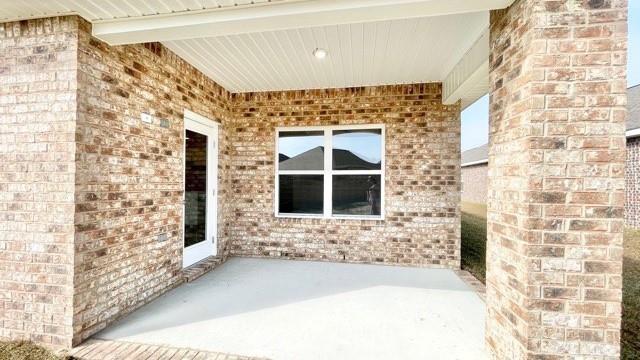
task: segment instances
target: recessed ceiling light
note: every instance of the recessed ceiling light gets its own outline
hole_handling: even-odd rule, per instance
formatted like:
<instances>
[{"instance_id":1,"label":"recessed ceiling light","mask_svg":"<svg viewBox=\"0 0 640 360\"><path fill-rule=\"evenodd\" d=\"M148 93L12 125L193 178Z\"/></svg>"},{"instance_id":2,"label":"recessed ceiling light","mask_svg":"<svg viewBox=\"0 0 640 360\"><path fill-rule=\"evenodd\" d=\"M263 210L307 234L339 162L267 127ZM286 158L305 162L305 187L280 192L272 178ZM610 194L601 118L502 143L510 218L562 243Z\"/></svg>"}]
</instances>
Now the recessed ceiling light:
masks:
<instances>
[{"instance_id":1,"label":"recessed ceiling light","mask_svg":"<svg viewBox=\"0 0 640 360\"><path fill-rule=\"evenodd\" d=\"M327 55L328 54L326 50L322 48L317 48L313 51L313 55L318 59L324 59Z\"/></svg>"}]
</instances>

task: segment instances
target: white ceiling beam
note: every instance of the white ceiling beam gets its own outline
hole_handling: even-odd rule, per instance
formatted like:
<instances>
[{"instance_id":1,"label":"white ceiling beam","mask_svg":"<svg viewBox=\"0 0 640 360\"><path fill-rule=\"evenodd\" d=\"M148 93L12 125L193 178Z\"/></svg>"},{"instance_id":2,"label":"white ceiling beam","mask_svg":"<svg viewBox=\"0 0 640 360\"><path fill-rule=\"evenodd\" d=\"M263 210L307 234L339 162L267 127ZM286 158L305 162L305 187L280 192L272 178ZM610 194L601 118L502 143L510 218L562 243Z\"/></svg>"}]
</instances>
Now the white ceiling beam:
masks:
<instances>
[{"instance_id":1,"label":"white ceiling beam","mask_svg":"<svg viewBox=\"0 0 640 360\"><path fill-rule=\"evenodd\" d=\"M462 99L462 107L464 108L474 102L488 92L489 86L488 82L489 68L489 31L487 28L483 33L465 54L448 74L443 82L443 104L453 104Z\"/></svg>"},{"instance_id":2,"label":"white ceiling beam","mask_svg":"<svg viewBox=\"0 0 640 360\"><path fill-rule=\"evenodd\" d=\"M158 41L168 41L300 28L343 24L457 14L504 8L510 5L514 0L307 0L305 1L286 1L242 7L226 8L144 16L121 19L95 21L93 25L93 35L112 45L117 45Z\"/></svg>"}]
</instances>

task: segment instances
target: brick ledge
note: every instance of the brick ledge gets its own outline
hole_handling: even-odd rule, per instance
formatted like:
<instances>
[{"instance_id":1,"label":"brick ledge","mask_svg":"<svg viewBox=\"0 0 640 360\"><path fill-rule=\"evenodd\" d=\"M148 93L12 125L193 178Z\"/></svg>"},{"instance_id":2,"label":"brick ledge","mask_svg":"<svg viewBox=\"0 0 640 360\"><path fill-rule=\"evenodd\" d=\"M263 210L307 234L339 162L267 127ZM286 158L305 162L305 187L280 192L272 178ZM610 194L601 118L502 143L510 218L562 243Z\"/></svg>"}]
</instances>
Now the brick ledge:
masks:
<instances>
[{"instance_id":1,"label":"brick ledge","mask_svg":"<svg viewBox=\"0 0 640 360\"><path fill-rule=\"evenodd\" d=\"M182 276L185 283L191 282L195 280L205 274L214 269L219 265L223 263L223 259L220 257L214 256L210 256L182 270Z\"/></svg>"},{"instance_id":2,"label":"brick ledge","mask_svg":"<svg viewBox=\"0 0 640 360\"><path fill-rule=\"evenodd\" d=\"M60 355L70 355L73 359L84 360L108 360L131 359L138 359L155 360L160 359L183 360L189 359L208 360L268 360L265 358L261 358L228 354L187 348L181 348L169 346L146 344L122 341L91 339L81 345L73 349L65 354L60 352Z\"/></svg>"},{"instance_id":3,"label":"brick ledge","mask_svg":"<svg viewBox=\"0 0 640 360\"><path fill-rule=\"evenodd\" d=\"M469 272L465 270L455 270L455 272L468 286L472 288L481 299L486 302L486 286L473 275Z\"/></svg>"}]
</instances>

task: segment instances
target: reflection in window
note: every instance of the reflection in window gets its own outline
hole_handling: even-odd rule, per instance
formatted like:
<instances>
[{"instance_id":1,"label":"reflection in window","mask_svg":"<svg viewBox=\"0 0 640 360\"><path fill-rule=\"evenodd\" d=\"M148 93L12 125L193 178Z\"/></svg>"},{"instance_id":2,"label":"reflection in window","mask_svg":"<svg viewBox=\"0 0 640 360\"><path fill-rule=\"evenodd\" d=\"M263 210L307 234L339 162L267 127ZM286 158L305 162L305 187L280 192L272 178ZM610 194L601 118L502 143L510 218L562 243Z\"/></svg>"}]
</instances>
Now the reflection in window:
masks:
<instances>
[{"instance_id":1,"label":"reflection in window","mask_svg":"<svg viewBox=\"0 0 640 360\"><path fill-rule=\"evenodd\" d=\"M287 214L323 214L323 175L279 175L279 212Z\"/></svg>"},{"instance_id":2,"label":"reflection in window","mask_svg":"<svg viewBox=\"0 0 640 360\"><path fill-rule=\"evenodd\" d=\"M333 182L332 196L333 202L333 214L340 215L380 215L381 203L381 194L380 175L333 175Z\"/></svg>"},{"instance_id":3,"label":"reflection in window","mask_svg":"<svg viewBox=\"0 0 640 360\"><path fill-rule=\"evenodd\" d=\"M382 154L381 150L382 134L381 129L357 129L353 130L333 130L332 143L333 148L332 161L334 170L380 170Z\"/></svg>"},{"instance_id":4,"label":"reflection in window","mask_svg":"<svg viewBox=\"0 0 640 360\"><path fill-rule=\"evenodd\" d=\"M186 130L185 159L185 199L184 232L184 246L187 247L206 240L206 214L207 172L207 136L190 130Z\"/></svg>"},{"instance_id":5,"label":"reflection in window","mask_svg":"<svg viewBox=\"0 0 640 360\"><path fill-rule=\"evenodd\" d=\"M324 131L296 131L294 132L280 132L278 137L279 167L280 170L324 170Z\"/></svg>"},{"instance_id":6,"label":"reflection in window","mask_svg":"<svg viewBox=\"0 0 640 360\"><path fill-rule=\"evenodd\" d=\"M276 213L286 216L292 214L320 215L324 217L338 216L343 217L353 216L380 219L384 212L384 201L382 197L384 184L383 170L384 156L383 125L348 127L340 126L308 129L282 129L277 131L278 163L276 182Z\"/></svg>"}]
</instances>

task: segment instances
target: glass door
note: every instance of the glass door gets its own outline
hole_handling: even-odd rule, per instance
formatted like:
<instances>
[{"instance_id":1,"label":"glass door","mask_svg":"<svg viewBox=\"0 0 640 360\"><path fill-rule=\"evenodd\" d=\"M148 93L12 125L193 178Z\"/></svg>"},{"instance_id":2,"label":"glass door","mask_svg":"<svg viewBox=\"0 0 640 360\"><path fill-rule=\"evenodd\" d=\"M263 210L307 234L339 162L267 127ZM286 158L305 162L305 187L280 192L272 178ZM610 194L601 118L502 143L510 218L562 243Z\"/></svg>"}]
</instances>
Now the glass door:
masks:
<instances>
[{"instance_id":1,"label":"glass door","mask_svg":"<svg viewBox=\"0 0 640 360\"><path fill-rule=\"evenodd\" d=\"M186 114L185 118L184 171L184 209L183 213L184 237L183 266L187 267L209 256L215 255L216 249L217 217L217 124L194 114Z\"/></svg>"}]
</instances>

